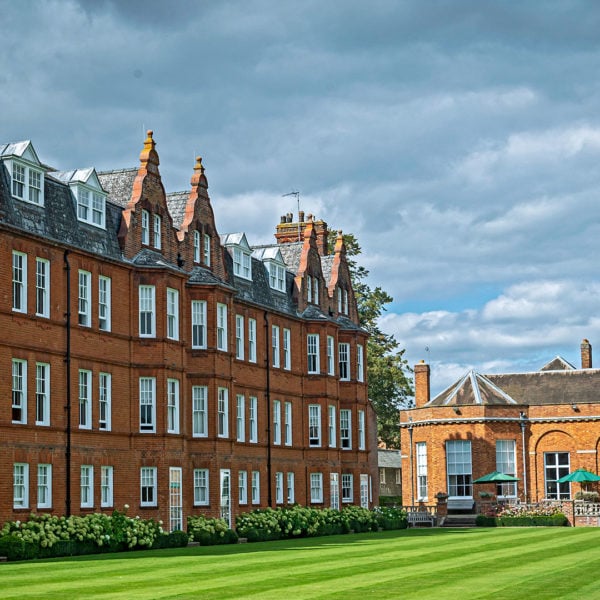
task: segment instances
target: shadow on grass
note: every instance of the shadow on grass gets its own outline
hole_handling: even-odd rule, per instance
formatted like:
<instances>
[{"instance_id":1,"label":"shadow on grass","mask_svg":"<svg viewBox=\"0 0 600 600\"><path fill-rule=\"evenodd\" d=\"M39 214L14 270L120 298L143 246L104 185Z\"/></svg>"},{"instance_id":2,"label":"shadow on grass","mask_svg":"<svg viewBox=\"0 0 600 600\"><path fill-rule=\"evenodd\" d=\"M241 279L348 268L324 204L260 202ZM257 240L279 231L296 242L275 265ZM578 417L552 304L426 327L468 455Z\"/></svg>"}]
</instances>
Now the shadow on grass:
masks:
<instances>
[{"instance_id":1,"label":"shadow on grass","mask_svg":"<svg viewBox=\"0 0 600 600\"><path fill-rule=\"evenodd\" d=\"M365 533L315 537L305 537L263 542L207 546L190 546L179 548L143 550L109 553L102 553L77 556L66 556L26 561L17 561L23 563L48 563L69 561L78 562L119 560L141 558L157 558L205 556L226 556L290 550L297 551L301 550L309 551L327 547L336 547L352 545L366 545L372 542L386 539L438 537L450 534L471 534L476 531L482 532L482 529L457 528L432 528L428 527ZM16 564L16 561L7 564Z\"/></svg>"}]
</instances>

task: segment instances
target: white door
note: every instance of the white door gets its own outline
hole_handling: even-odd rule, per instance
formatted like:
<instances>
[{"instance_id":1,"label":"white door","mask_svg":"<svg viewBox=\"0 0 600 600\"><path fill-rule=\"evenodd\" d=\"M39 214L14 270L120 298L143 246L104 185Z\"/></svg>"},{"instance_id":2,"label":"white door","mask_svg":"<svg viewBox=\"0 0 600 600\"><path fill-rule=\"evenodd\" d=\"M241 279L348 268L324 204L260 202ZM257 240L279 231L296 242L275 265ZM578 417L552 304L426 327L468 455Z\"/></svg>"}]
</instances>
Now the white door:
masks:
<instances>
[{"instance_id":1,"label":"white door","mask_svg":"<svg viewBox=\"0 0 600 600\"><path fill-rule=\"evenodd\" d=\"M183 530L182 494L182 469L177 467L171 467L169 473L170 473L169 482L169 511L170 516L169 527L169 531Z\"/></svg>"},{"instance_id":2,"label":"white door","mask_svg":"<svg viewBox=\"0 0 600 600\"><path fill-rule=\"evenodd\" d=\"M231 495L230 474L230 470L226 469L221 469L220 474L220 517L225 520L229 527L231 527Z\"/></svg>"}]
</instances>

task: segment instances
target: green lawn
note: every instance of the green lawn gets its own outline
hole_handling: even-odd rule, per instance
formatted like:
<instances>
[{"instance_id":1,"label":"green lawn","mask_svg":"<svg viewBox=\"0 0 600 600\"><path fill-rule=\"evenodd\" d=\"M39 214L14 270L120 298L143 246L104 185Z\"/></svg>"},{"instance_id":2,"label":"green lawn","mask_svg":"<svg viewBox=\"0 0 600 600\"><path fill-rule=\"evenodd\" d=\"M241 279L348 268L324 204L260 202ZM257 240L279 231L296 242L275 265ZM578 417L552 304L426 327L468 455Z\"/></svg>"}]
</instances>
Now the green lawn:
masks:
<instances>
[{"instance_id":1,"label":"green lawn","mask_svg":"<svg viewBox=\"0 0 600 600\"><path fill-rule=\"evenodd\" d=\"M421 529L217 547L201 547L0 564L0 598L28 599L122 598L129 600L144 598L258 599L295 600L310 598L345 599L410 599L446 598L451 600L536 598L587 599L600 598L600 528L482 528L478 529Z\"/></svg>"}]
</instances>

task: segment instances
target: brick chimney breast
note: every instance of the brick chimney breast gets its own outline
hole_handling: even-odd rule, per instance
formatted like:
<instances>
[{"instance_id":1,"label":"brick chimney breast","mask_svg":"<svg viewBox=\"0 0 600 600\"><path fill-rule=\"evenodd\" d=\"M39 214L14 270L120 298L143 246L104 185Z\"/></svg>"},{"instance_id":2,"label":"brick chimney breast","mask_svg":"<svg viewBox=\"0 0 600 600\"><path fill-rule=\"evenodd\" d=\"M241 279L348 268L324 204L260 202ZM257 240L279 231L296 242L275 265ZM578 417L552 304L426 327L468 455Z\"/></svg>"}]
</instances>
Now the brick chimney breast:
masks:
<instances>
[{"instance_id":1,"label":"brick chimney breast","mask_svg":"<svg viewBox=\"0 0 600 600\"><path fill-rule=\"evenodd\" d=\"M583 339L581 345L581 369L592 369L592 347L590 343L587 339Z\"/></svg>"}]
</instances>

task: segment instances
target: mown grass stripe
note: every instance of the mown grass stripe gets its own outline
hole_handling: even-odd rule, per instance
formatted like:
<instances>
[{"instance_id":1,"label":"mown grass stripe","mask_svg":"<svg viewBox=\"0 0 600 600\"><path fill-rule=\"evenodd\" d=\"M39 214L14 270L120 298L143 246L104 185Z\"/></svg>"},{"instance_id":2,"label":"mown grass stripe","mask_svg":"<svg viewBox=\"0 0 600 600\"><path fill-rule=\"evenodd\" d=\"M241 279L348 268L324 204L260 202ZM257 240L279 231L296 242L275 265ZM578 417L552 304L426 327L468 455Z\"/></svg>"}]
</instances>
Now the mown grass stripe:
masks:
<instances>
[{"instance_id":1,"label":"mown grass stripe","mask_svg":"<svg viewBox=\"0 0 600 600\"><path fill-rule=\"evenodd\" d=\"M406 598L457 597L461 599L482 598L558 598L571 594L570 582L588 597L599 596L600 586L593 581L600 565L600 531L595 529L533 528L459 530L417 530L285 541L243 546L175 549L140 553L83 557L0 565L0 594L2 598L88 598L117 599L176 598L229 599L254 598L258 600L320 598Z\"/></svg>"}]
</instances>

